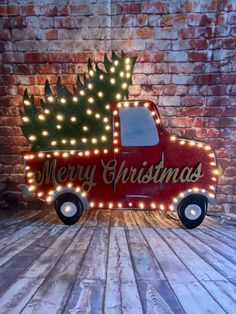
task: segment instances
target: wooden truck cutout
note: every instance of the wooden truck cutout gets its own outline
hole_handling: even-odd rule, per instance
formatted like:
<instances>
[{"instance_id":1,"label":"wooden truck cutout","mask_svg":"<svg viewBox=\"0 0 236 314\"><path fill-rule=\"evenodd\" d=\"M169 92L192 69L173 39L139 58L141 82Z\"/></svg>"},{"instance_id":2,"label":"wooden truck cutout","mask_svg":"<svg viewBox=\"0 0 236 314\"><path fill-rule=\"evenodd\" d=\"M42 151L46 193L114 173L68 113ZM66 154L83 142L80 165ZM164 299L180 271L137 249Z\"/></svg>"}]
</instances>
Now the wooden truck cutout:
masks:
<instances>
[{"instance_id":1,"label":"wooden truck cutout","mask_svg":"<svg viewBox=\"0 0 236 314\"><path fill-rule=\"evenodd\" d=\"M186 139L181 139L167 133L162 127L158 110L155 104L150 101L120 101L111 103L113 117L112 121L113 135L112 147L89 150L49 151L30 153L24 153L25 167L25 179L30 192L35 194L38 198L54 204L58 216L66 224L73 224L78 221L83 211L87 209L119 209L176 210L182 223L188 228L195 228L202 222L206 214L208 202L214 205L218 178L218 167L213 149L208 145L204 143Z\"/></svg>"}]
</instances>

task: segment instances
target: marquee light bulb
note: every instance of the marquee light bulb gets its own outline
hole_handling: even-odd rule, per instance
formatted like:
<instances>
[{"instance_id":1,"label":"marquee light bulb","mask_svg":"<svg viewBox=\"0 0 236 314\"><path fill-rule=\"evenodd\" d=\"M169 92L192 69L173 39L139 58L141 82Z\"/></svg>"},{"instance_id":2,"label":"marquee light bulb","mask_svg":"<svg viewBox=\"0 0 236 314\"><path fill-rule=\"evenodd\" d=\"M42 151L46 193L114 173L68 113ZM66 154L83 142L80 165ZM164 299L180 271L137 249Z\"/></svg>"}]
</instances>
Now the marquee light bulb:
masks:
<instances>
[{"instance_id":1,"label":"marquee light bulb","mask_svg":"<svg viewBox=\"0 0 236 314\"><path fill-rule=\"evenodd\" d=\"M52 96L50 96L47 98L49 102L53 102L54 101L54 97Z\"/></svg>"},{"instance_id":2,"label":"marquee light bulb","mask_svg":"<svg viewBox=\"0 0 236 314\"><path fill-rule=\"evenodd\" d=\"M113 67L111 67L110 70L110 72L114 73L115 72L115 68Z\"/></svg>"},{"instance_id":3,"label":"marquee light bulb","mask_svg":"<svg viewBox=\"0 0 236 314\"><path fill-rule=\"evenodd\" d=\"M113 203L109 203L108 206L110 210L113 206Z\"/></svg>"},{"instance_id":4,"label":"marquee light bulb","mask_svg":"<svg viewBox=\"0 0 236 314\"><path fill-rule=\"evenodd\" d=\"M91 96L88 100L89 103L94 103L94 100Z\"/></svg>"},{"instance_id":5,"label":"marquee light bulb","mask_svg":"<svg viewBox=\"0 0 236 314\"><path fill-rule=\"evenodd\" d=\"M100 114L98 113L96 113L95 116L98 120L100 118Z\"/></svg>"},{"instance_id":6,"label":"marquee light bulb","mask_svg":"<svg viewBox=\"0 0 236 314\"><path fill-rule=\"evenodd\" d=\"M86 131L88 131L88 127L87 126L83 126L83 130Z\"/></svg>"},{"instance_id":7,"label":"marquee light bulb","mask_svg":"<svg viewBox=\"0 0 236 314\"><path fill-rule=\"evenodd\" d=\"M41 114L38 116L39 120L43 121L44 119L45 121L45 116Z\"/></svg>"},{"instance_id":8,"label":"marquee light bulb","mask_svg":"<svg viewBox=\"0 0 236 314\"><path fill-rule=\"evenodd\" d=\"M66 99L65 98L61 98L60 101L63 105L64 104L66 103Z\"/></svg>"},{"instance_id":9,"label":"marquee light bulb","mask_svg":"<svg viewBox=\"0 0 236 314\"><path fill-rule=\"evenodd\" d=\"M116 61L115 59L114 64L116 67L119 63L119 61L117 60Z\"/></svg>"},{"instance_id":10,"label":"marquee light bulb","mask_svg":"<svg viewBox=\"0 0 236 314\"><path fill-rule=\"evenodd\" d=\"M51 144L53 146L54 146L58 143L56 141L52 141Z\"/></svg>"},{"instance_id":11,"label":"marquee light bulb","mask_svg":"<svg viewBox=\"0 0 236 314\"><path fill-rule=\"evenodd\" d=\"M70 120L73 122L77 121L76 120L76 117L73 116L73 118L72 116Z\"/></svg>"},{"instance_id":12,"label":"marquee light bulb","mask_svg":"<svg viewBox=\"0 0 236 314\"><path fill-rule=\"evenodd\" d=\"M24 104L26 105L30 105L30 101L28 100L24 100Z\"/></svg>"},{"instance_id":13,"label":"marquee light bulb","mask_svg":"<svg viewBox=\"0 0 236 314\"><path fill-rule=\"evenodd\" d=\"M125 102L124 105L124 107L127 107L125 108L129 107L129 103L127 102Z\"/></svg>"},{"instance_id":14,"label":"marquee light bulb","mask_svg":"<svg viewBox=\"0 0 236 314\"><path fill-rule=\"evenodd\" d=\"M149 103L144 103L144 107L147 108L149 107Z\"/></svg>"},{"instance_id":15,"label":"marquee light bulb","mask_svg":"<svg viewBox=\"0 0 236 314\"><path fill-rule=\"evenodd\" d=\"M95 149L97 150L94 150L95 155L96 154L99 154L99 150Z\"/></svg>"},{"instance_id":16,"label":"marquee light bulb","mask_svg":"<svg viewBox=\"0 0 236 314\"><path fill-rule=\"evenodd\" d=\"M93 114L92 113L92 110L89 109L85 112L89 115Z\"/></svg>"},{"instance_id":17,"label":"marquee light bulb","mask_svg":"<svg viewBox=\"0 0 236 314\"><path fill-rule=\"evenodd\" d=\"M35 141L36 140L36 136L32 135L29 137L30 142L31 141Z\"/></svg>"},{"instance_id":18,"label":"marquee light bulb","mask_svg":"<svg viewBox=\"0 0 236 314\"><path fill-rule=\"evenodd\" d=\"M139 203L139 206L142 210L144 207L144 203Z\"/></svg>"},{"instance_id":19,"label":"marquee light bulb","mask_svg":"<svg viewBox=\"0 0 236 314\"><path fill-rule=\"evenodd\" d=\"M65 144L67 143L67 140L66 139L62 139L62 143Z\"/></svg>"},{"instance_id":20,"label":"marquee light bulb","mask_svg":"<svg viewBox=\"0 0 236 314\"><path fill-rule=\"evenodd\" d=\"M47 109L45 109L44 112L46 114L50 114L50 111Z\"/></svg>"},{"instance_id":21,"label":"marquee light bulb","mask_svg":"<svg viewBox=\"0 0 236 314\"><path fill-rule=\"evenodd\" d=\"M125 61L126 64L129 64L130 62L130 58L126 58Z\"/></svg>"},{"instance_id":22,"label":"marquee light bulb","mask_svg":"<svg viewBox=\"0 0 236 314\"><path fill-rule=\"evenodd\" d=\"M79 95L83 95L81 96L85 95L85 93L82 89L79 93L81 94Z\"/></svg>"},{"instance_id":23,"label":"marquee light bulb","mask_svg":"<svg viewBox=\"0 0 236 314\"><path fill-rule=\"evenodd\" d=\"M63 115L60 114L56 116L56 117L58 121L62 121L63 119Z\"/></svg>"},{"instance_id":24,"label":"marquee light bulb","mask_svg":"<svg viewBox=\"0 0 236 314\"><path fill-rule=\"evenodd\" d=\"M124 72L120 72L120 77L124 77Z\"/></svg>"},{"instance_id":25,"label":"marquee light bulb","mask_svg":"<svg viewBox=\"0 0 236 314\"><path fill-rule=\"evenodd\" d=\"M87 142L87 139L86 138L82 138L82 142L85 143Z\"/></svg>"},{"instance_id":26,"label":"marquee light bulb","mask_svg":"<svg viewBox=\"0 0 236 314\"><path fill-rule=\"evenodd\" d=\"M57 129L61 129L61 125L57 125L57 127L56 125Z\"/></svg>"},{"instance_id":27,"label":"marquee light bulb","mask_svg":"<svg viewBox=\"0 0 236 314\"><path fill-rule=\"evenodd\" d=\"M98 92L98 96L101 97L103 97L103 93L102 92Z\"/></svg>"},{"instance_id":28,"label":"marquee light bulb","mask_svg":"<svg viewBox=\"0 0 236 314\"><path fill-rule=\"evenodd\" d=\"M138 101L134 102L134 106L136 107L140 104L137 102Z\"/></svg>"},{"instance_id":29,"label":"marquee light bulb","mask_svg":"<svg viewBox=\"0 0 236 314\"><path fill-rule=\"evenodd\" d=\"M29 122L30 121L28 117L25 116L22 118L24 122Z\"/></svg>"},{"instance_id":30,"label":"marquee light bulb","mask_svg":"<svg viewBox=\"0 0 236 314\"><path fill-rule=\"evenodd\" d=\"M90 89L94 88L93 87L93 86L90 82L88 85L89 90Z\"/></svg>"},{"instance_id":31,"label":"marquee light bulb","mask_svg":"<svg viewBox=\"0 0 236 314\"><path fill-rule=\"evenodd\" d=\"M126 73L126 77L129 78L131 77L131 74L130 73Z\"/></svg>"},{"instance_id":32,"label":"marquee light bulb","mask_svg":"<svg viewBox=\"0 0 236 314\"><path fill-rule=\"evenodd\" d=\"M100 80L103 80L104 76L102 74L99 76Z\"/></svg>"},{"instance_id":33,"label":"marquee light bulb","mask_svg":"<svg viewBox=\"0 0 236 314\"><path fill-rule=\"evenodd\" d=\"M75 96L72 98L74 102L77 102L78 100L79 99Z\"/></svg>"},{"instance_id":34,"label":"marquee light bulb","mask_svg":"<svg viewBox=\"0 0 236 314\"><path fill-rule=\"evenodd\" d=\"M97 143L97 139L96 138L92 138L92 140L91 140L93 144Z\"/></svg>"},{"instance_id":35,"label":"marquee light bulb","mask_svg":"<svg viewBox=\"0 0 236 314\"><path fill-rule=\"evenodd\" d=\"M118 147L117 149L116 147L114 150L115 153L118 153L119 151Z\"/></svg>"},{"instance_id":36,"label":"marquee light bulb","mask_svg":"<svg viewBox=\"0 0 236 314\"><path fill-rule=\"evenodd\" d=\"M175 137L174 135L169 138L173 141L177 140L176 139L176 135Z\"/></svg>"},{"instance_id":37,"label":"marquee light bulb","mask_svg":"<svg viewBox=\"0 0 236 314\"><path fill-rule=\"evenodd\" d=\"M102 208L103 207L103 203L99 203L99 207Z\"/></svg>"},{"instance_id":38,"label":"marquee light bulb","mask_svg":"<svg viewBox=\"0 0 236 314\"><path fill-rule=\"evenodd\" d=\"M151 208L155 209L156 208L156 204L155 203L151 203Z\"/></svg>"},{"instance_id":39,"label":"marquee light bulb","mask_svg":"<svg viewBox=\"0 0 236 314\"><path fill-rule=\"evenodd\" d=\"M126 65L126 70L129 71L130 69L130 65Z\"/></svg>"},{"instance_id":40,"label":"marquee light bulb","mask_svg":"<svg viewBox=\"0 0 236 314\"><path fill-rule=\"evenodd\" d=\"M101 135L101 140L104 141L108 140L107 139L107 137L103 135L102 137Z\"/></svg>"},{"instance_id":41,"label":"marquee light bulb","mask_svg":"<svg viewBox=\"0 0 236 314\"><path fill-rule=\"evenodd\" d=\"M121 94L117 94L116 97L116 99L119 99L117 100L121 99Z\"/></svg>"},{"instance_id":42,"label":"marquee light bulb","mask_svg":"<svg viewBox=\"0 0 236 314\"><path fill-rule=\"evenodd\" d=\"M122 208L122 203L118 203L118 208Z\"/></svg>"},{"instance_id":43,"label":"marquee light bulb","mask_svg":"<svg viewBox=\"0 0 236 314\"><path fill-rule=\"evenodd\" d=\"M47 131L43 131L42 134L43 136L47 136L48 134L48 132Z\"/></svg>"},{"instance_id":44,"label":"marquee light bulb","mask_svg":"<svg viewBox=\"0 0 236 314\"><path fill-rule=\"evenodd\" d=\"M90 204L90 208L91 206L93 209L94 205L94 202L91 202Z\"/></svg>"},{"instance_id":45,"label":"marquee light bulb","mask_svg":"<svg viewBox=\"0 0 236 314\"><path fill-rule=\"evenodd\" d=\"M76 140L74 139L73 139L69 142L73 145L77 144L76 143Z\"/></svg>"},{"instance_id":46,"label":"marquee light bulb","mask_svg":"<svg viewBox=\"0 0 236 314\"><path fill-rule=\"evenodd\" d=\"M115 84L115 79L113 78L111 78L110 81L111 84Z\"/></svg>"},{"instance_id":47,"label":"marquee light bulb","mask_svg":"<svg viewBox=\"0 0 236 314\"><path fill-rule=\"evenodd\" d=\"M108 150L106 149L104 149L104 153L107 154L108 152Z\"/></svg>"},{"instance_id":48,"label":"marquee light bulb","mask_svg":"<svg viewBox=\"0 0 236 314\"><path fill-rule=\"evenodd\" d=\"M106 125L105 127L105 131L106 129L107 131L111 129L112 128L108 125Z\"/></svg>"},{"instance_id":49,"label":"marquee light bulb","mask_svg":"<svg viewBox=\"0 0 236 314\"><path fill-rule=\"evenodd\" d=\"M108 111L110 109L110 105L106 105L105 109L106 108Z\"/></svg>"},{"instance_id":50,"label":"marquee light bulb","mask_svg":"<svg viewBox=\"0 0 236 314\"><path fill-rule=\"evenodd\" d=\"M93 76L94 75L94 71L92 70L90 70L89 73L90 76Z\"/></svg>"},{"instance_id":51,"label":"marquee light bulb","mask_svg":"<svg viewBox=\"0 0 236 314\"><path fill-rule=\"evenodd\" d=\"M113 115L117 115L118 113L118 111L116 109L113 113Z\"/></svg>"}]
</instances>

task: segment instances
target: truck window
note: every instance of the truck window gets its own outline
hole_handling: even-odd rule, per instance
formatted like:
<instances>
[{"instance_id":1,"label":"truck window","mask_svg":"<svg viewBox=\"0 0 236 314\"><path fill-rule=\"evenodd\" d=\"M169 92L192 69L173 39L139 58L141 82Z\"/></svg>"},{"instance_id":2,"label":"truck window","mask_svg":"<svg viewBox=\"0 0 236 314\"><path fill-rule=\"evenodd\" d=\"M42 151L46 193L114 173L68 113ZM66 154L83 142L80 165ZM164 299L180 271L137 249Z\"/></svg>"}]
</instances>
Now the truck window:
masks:
<instances>
[{"instance_id":1,"label":"truck window","mask_svg":"<svg viewBox=\"0 0 236 314\"><path fill-rule=\"evenodd\" d=\"M131 108L123 108L119 110L120 117L121 133L121 142L122 146L152 146L158 144L159 140L157 129L156 125L150 111L146 108L142 107L133 107Z\"/></svg>"}]
</instances>

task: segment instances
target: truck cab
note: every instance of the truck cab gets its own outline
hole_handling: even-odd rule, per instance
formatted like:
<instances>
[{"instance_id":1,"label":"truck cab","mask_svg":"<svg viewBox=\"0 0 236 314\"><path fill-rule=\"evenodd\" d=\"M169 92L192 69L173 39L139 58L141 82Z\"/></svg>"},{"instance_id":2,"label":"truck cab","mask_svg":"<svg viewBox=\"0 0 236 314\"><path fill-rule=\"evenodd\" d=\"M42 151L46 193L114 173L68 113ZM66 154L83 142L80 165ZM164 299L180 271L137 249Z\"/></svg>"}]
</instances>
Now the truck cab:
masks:
<instances>
[{"instance_id":1,"label":"truck cab","mask_svg":"<svg viewBox=\"0 0 236 314\"><path fill-rule=\"evenodd\" d=\"M177 211L181 222L188 228L195 228L202 222L206 214L208 202L214 204L218 179L218 169L214 151L210 146L202 142L178 138L174 135L168 134L162 126L159 113L155 104L150 101L121 101L111 103L113 139L110 148L96 148L88 150L50 151L31 153L25 153L24 157L26 165L26 183L32 193L49 203L54 203L58 215L65 224L72 224L78 221L84 209L131 209Z\"/></svg>"}]
</instances>

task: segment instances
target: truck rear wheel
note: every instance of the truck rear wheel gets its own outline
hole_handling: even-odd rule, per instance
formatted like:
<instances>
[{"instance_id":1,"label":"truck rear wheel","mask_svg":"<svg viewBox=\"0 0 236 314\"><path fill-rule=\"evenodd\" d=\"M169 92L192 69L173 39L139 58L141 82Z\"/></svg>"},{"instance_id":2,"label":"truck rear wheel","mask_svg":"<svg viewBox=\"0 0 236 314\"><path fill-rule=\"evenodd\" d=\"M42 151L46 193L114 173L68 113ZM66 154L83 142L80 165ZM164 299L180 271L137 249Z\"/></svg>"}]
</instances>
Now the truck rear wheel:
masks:
<instances>
[{"instance_id":1,"label":"truck rear wheel","mask_svg":"<svg viewBox=\"0 0 236 314\"><path fill-rule=\"evenodd\" d=\"M76 223L78 221L82 214L83 210L83 206L79 198L75 195L71 193L67 193L60 195L55 201L55 209L60 220L67 225L71 225Z\"/></svg>"},{"instance_id":2,"label":"truck rear wheel","mask_svg":"<svg viewBox=\"0 0 236 314\"><path fill-rule=\"evenodd\" d=\"M201 224L205 217L207 211L207 207L208 203L207 198L201 195L195 194L194 195L190 195L183 199L179 204L177 209L179 218L182 223L186 228L191 229L195 228Z\"/></svg>"}]
</instances>

